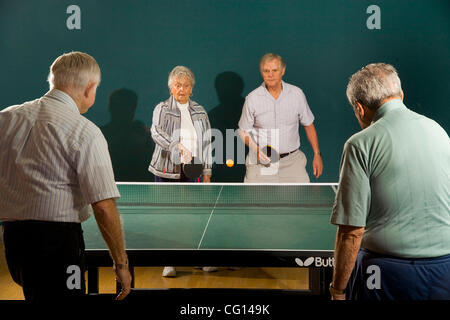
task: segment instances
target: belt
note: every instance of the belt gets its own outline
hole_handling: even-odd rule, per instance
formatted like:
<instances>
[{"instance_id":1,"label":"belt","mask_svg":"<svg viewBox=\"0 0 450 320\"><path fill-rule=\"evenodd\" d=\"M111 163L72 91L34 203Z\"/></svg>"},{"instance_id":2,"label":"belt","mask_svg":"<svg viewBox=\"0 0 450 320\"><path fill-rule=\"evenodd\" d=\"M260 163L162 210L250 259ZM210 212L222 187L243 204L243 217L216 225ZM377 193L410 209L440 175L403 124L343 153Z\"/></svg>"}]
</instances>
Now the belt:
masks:
<instances>
[{"instance_id":1,"label":"belt","mask_svg":"<svg viewBox=\"0 0 450 320\"><path fill-rule=\"evenodd\" d=\"M279 154L280 159L285 157L297 151L298 149L292 151L291 152Z\"/></svg>"}]
</instances>

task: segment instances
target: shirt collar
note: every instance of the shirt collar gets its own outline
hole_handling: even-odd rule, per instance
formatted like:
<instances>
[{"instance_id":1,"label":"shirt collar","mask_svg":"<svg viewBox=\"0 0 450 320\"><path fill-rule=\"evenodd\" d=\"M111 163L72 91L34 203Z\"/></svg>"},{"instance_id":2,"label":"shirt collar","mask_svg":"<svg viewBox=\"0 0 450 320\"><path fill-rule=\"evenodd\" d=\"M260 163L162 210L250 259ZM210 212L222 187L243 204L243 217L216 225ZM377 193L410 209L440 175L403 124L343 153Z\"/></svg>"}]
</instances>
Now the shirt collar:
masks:
<instances>
[{"instance_id":1,"label":"shirt collar","mask_svg":"<svg viewBox=\"0 0 450 320\"><path fill-rule=\"evenodd\" d=\"M179 110L178 105L178 103L173 96L174 95L171 95L168 101L169 107L169 109L174 110L176 113L176 110ZM193 110L193 102L190 98L188 101L188 109Z\"/></svg>"},{"instance_id":2,"label":"shirt collar","mask_svg":"<svg viewBox=\"0 0 450 320\"><path fill-rule=\"evenodd\" d=\"M376 111L372 122L375 122L384 116L388 113L394 110L402 108L406 108L406 106L404 105L402 100L398 99L394 99L385 103L381 106Z\"/></svg>"},{"instance_id":3,"label":"shirt collar","mask_svg":"<svg viewBox=\"0 0 450 320\"><path fill-rule=\"evenodd\" d=\"M79 112L80 113L78 108L76 104L72 98L66 93L60 90L56 89L52 89L46 93L45 97L51 98L59 101L64 104L68 106L75 111Z\"/></svg>"},{"instance_id":4,"label":"shirt collar","mask_svg":"<svg viewBox=\"0 0 450 320\"><path fill-rule=\"evenodd\" d=\"M268 95L273 98L272 96L267 89L265 85L265 84L264 80L261 85L262 89L261 95ZM285 92L286 94L289 90L289 88L286 83L282 80L282 91L280 93L280 98Z\"/></svg>"}]
</instances>

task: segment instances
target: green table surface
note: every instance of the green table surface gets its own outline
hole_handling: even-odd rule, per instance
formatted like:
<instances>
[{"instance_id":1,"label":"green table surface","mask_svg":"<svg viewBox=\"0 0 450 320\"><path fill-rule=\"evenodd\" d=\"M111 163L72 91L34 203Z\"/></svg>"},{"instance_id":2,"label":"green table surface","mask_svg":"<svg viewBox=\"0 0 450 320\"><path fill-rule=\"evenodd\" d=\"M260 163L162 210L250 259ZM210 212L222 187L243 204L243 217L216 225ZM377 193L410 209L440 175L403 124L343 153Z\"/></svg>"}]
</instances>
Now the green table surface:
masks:
<instances>
[{"instance_id":1,"label":"green table surface","mask_svg":"<svg viewBox=\"0 0 450 320\"><path fill-rule=\"evenodd\" d=\"M333 250L336 228L329 222L337 184L274 185L220 184L123 184L117 183L122 197L117 201L122 220L127 249L139 249L162 250L180 249L193 250L201 249L228 250L283 250L328 251ZM93 217L82 224L87 249L107 249L94 219Z\"/></svg>"}]
</instances>

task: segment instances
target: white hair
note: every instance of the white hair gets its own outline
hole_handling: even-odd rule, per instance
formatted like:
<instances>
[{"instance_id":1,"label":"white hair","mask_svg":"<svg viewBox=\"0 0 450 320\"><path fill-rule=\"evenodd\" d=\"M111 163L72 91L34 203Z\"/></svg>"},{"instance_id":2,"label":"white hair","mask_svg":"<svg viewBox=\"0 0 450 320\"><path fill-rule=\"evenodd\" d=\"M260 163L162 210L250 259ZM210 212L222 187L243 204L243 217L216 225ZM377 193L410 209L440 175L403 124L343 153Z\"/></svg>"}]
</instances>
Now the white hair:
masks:
<instances>
[{"instance_id":1,"label":"white hair","mask_svg":"<svg viewBox=\"0 0 450 320\"><path fill-rule=\"evenodd\" d=\"M73 88L78 90L83 89L92 81L99 83L101 75L99 65L93 57L85 53L79 52L72 52L61 55L57 58L50 67L50 71L48 77L48 81L51 89L56 88Z\"/></svg>"},{"instance_id":2,"label":"white hair","mask_svg":"<svg viewBox=\"0 0 450 320\"><path fill-rule=\"evenodd\" d=\"M347 86L346 94L349 102L354 108L356 101L367 107L374 110L381 106L381 102L387 98L394 97L401 97L402 93L401 82L396 69L391 65L384 63L373 63L366 66L351 76L351 77Z\"/></svg>"},{"instance_id":3,"label":"white hair","mask_svg":"<svg viewBox=\"0 0 450 320\"><path fill-rule=\"evenodd\" d=\"M176 66L169 74L168 80L168 84L169 90L172 86L174 81L179 78L182 77L187 77L189 80L193 89L195 82L195 78L193 72L188 68L184 66Z\"/></svg>"},{"instance_id":4,"label":"white hair","mask_svg":"<svg viewBox=\"0 0 450 320\"><path fill-rule=\"evenodd\" d=\"M287 68L286 67L286 64L284 59L279 55L274 53L266 53L265 56L264 54L260 60L259 65L261 70L265 63L266 63L275 59L278 60L280 68L283 69Z\"/></svg>"}]
</instances>

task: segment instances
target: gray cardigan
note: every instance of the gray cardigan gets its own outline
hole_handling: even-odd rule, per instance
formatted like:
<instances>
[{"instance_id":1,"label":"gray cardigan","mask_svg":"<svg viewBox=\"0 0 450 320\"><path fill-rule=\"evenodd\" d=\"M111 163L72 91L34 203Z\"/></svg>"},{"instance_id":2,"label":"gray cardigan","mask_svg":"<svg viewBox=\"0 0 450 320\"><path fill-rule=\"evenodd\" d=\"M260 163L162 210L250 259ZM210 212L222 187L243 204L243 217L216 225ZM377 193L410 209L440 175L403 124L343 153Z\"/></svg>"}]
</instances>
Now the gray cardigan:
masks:
<instances>
[{"instance_id":1,"label":"gray cardigan","mask_svg":"<svg viewBox=\"0 0 450 320\"><path fill-rule=\"evenodd\" d=\"M177 106L175 99L171 96L168 100L159 103L154 109L151 130L152 137L156 144L152 159L148 169L153 174L164 178L175 179L180 179L181 163L181 159L180 154L176 146L180 140L181 113ZM203 175L212 175L212 169L211 130L210 124L206 110L196 102L189 100L189 110L193 124L197 134L197 142L199 154L204 167L203 171Z\"/></svg>"}]
</instances>

